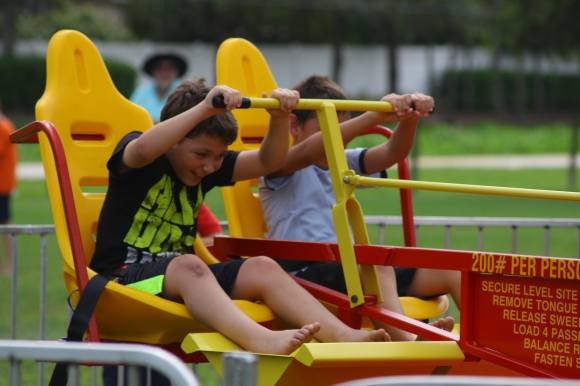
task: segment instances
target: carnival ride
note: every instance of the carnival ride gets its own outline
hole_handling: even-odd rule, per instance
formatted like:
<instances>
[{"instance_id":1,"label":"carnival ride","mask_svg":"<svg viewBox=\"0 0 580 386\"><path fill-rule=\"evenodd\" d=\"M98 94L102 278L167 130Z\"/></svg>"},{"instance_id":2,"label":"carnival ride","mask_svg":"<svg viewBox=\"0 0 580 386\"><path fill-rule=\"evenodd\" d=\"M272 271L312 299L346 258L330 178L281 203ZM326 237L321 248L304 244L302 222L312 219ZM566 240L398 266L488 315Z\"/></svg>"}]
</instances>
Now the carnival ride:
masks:
<instances>
[{"instance_id":1,"label":"carnival ride","mask_svg":"<svg viewBox=\"0 0 580 386\"><path fill-rule=\"evenodd\" d=\"M564 378L580 378L580 316L578 312L578 293L580 289L580 260L571 259L417 248L409 241L406 247L370 246L360 206L353 193L358 184L400 188L580 201L579 193L545 191L359 177L347 169L336 114L337 110L364 111L390 111L390 104L383 102L301 100L298 108L317 110L337 201L332 211L339 240L338 244L262 240L264 228L258 228L253 238L219 237L210 253L197 241L195 250L209 263L235 255L245 256L266 255L277 258L343 262L348 291L347 296L299 280L317 298L332 306L345 323L360 329L363 317L380 320L429 339L425 342L363 343L308 343L288 356L259 354L258 376L260 385L332 384L343 381L381 375L428 374L499 375ZM145 110L129 102L117 92L96 48L88 38L75 31L60 31L50 41L47 57L47 87L36 108L37 120L11 135L12 142L23 142L38 133L62 259L67 290L82 292L94 272L87 267L94 250L97 219L105 195L93 187L107 186L106 161L117 143L128 131L148 129L152 123ZM191 317L184 306L110 282L102 294L87 332L87 341L139 342L164 347L188 362L210 362L220 372L222 352L242 349L220 334L212 332ZM460 336L440 330L420 321L375 306L381 295L374 265L391 265L459 270L462 274L461 329ZM252 97L265 90L257 80L272 76L262 55L248 41L232 39L224 42L218 54L218 81L239 89L251 97L245 100L251 110L235 112L240 124L240 147L248 138L260 136L265 116L262 109L279 107L278 100ZM276 317L265 305L236 301L240 308L258 322L276 329ZM235 228L242 223L224 191L232 233L236 236L248 236L245 232ZM363 278L359 278L357 265L362 266Z\"/></svg>"}]
</instances>

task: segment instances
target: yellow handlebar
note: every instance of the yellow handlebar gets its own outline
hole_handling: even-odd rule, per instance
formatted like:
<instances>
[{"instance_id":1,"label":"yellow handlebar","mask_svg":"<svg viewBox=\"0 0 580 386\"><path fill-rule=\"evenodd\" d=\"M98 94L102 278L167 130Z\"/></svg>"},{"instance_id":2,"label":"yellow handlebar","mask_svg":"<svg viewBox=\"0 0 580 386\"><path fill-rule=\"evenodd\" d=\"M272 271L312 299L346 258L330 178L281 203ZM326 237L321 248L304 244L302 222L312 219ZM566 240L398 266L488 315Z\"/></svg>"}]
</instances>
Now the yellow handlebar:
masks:
<instances>
[{"instance_id":1,"label":"yellow handlebar","mask_svg":"<svg viewBox=\"0 0 580 386\"><path fill-rule=\"evenodd\" d=\"M390 102L372 101L331 100L329 99L301 99L295 109L304 110L318 110L323 104L328 103L333 104L337 111L368 111L391 112L395 112ZM278 99L274 98L250 98L244 97L240 108L244 109L251 108L280 109L280 103ZM222 95L214 97L212 101L213 106L217 108L225 107Z\"/></svg>"}]
</instances>

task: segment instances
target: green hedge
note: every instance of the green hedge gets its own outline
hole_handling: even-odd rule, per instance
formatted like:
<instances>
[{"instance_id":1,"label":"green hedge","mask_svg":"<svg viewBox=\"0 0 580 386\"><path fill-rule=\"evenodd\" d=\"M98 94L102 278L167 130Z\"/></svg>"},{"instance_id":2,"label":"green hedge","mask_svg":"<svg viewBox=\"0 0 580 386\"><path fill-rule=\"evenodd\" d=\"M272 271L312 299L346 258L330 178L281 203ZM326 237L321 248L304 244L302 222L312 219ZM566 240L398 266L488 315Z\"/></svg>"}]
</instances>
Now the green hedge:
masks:
<instances>
[{"instance_id":1,"label":"green hedge","mask_svg":"<svg viewBox=\"0 0 580 386\"><path fill-rule=\"evenodd\" d=\"M544 107L549 110L562 111L577 111L580 106L580 77L572 75L545 75L541 77L544 90ZM493 83L494 75L491 70L476 70L472 72L462 71L456 71L456 97L455 106L459 109L467 109L466 83L468 76L472 76L473 88L473 108L477 110L490 110L494 109L493 98ZM500 72L503 89L505 108L514 109L516 105L516 72ZM527 109L533 109L534 105L535 80L535 74L527 74L524 76L525 82L525 105ZM438 86L439 95L444 101L446 105L450 103L450 83L451 71L444 73Z\"/></svg>"},{"instance_id":2,"label":"green hedge","mask_svg":"<svg viewBox=\"0 0 580 386\"><path fill-rule=\"evenodd\" d=\"M30 57L23 58L0 58L0 95L4 108L10 110L34 111L34 106L43 93L45 88L46 80L46 58ZM113 81L115 85L121 94L128 98L134 89L137 76L137 71L132 67L118 61L104 60Z\"/></svg>"},{"instance_id":3,"label":"green hedge","mask_svg":"<svg viewBox=\"0 0 580 386\"><path fill-rule=\"evenodd\" d=\"M4 109L15 109L29 111L34 111L34 107L37 101L43 94L46 82L46 62L44 58L26 57L28 58L4 58L0 59L0 95Z\"/></svg>"},{"instance_id":4,"label":"green hedge","mask_svg":"<svg viewBox=\"0 0 580 386\"><path fill-rule=\"evenodd\" d=\"M121 94L127 98L129 98L134 89L136 85L137 75L137 70L130 66L124 63L110 60L104 60L113 81L116 87Z\"/></svg>"}]
</instances>

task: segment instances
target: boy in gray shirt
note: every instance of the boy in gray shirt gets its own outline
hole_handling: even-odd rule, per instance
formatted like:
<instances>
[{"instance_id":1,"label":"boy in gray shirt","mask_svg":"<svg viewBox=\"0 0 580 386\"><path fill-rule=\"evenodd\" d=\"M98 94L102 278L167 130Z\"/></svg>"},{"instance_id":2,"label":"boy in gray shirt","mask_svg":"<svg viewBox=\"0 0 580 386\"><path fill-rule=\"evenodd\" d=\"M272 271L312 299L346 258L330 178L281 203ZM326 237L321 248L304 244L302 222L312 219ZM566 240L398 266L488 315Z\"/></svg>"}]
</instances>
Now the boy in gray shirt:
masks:
<instances>
[{"instance_id":1,"label":"boy in gray shirt","mask_svg":"<svg viewBox=\"0 0 580 386\"><path fill-rule=\"evenodd\" d=\"M259 179L259 193L268 230L268 238L277 239L328 242L337 242L331 210L335 200L316 111L308 110L294 110L290 117L290 131L295 143L289 150L284 165L277 171ZM339 111L338 116L343 142L347 143L370 127L383 123L399 123L391 139L386 143L367 149L349 149L345 151L349 168L362 176L381 172L405 158L412 146L419 119L427 116L434 108L433 98L419 93L402 95L390 94L380 100L391 102L395 113L368 112L350 120L349 112ZM460 272L452 271L383 266L376 266L384 299L378 306L403 314L402 308L397 296L431 297L448 292L459 305L460 287ZM292 260L278 260L279 264L291 274L346 294L346 286L341 264L335 263ZM348 99L340 87L327 77L312 76L293 87L300 93L301 98L318 99ZM393 341L406 341L414 339L410 333L376 321L375 326L386 329ZM453 318L448 317L431 323L450 332L455 324ZM416 107L414 112L410 107L412 101Z\"/></svg>"}]
</instances>

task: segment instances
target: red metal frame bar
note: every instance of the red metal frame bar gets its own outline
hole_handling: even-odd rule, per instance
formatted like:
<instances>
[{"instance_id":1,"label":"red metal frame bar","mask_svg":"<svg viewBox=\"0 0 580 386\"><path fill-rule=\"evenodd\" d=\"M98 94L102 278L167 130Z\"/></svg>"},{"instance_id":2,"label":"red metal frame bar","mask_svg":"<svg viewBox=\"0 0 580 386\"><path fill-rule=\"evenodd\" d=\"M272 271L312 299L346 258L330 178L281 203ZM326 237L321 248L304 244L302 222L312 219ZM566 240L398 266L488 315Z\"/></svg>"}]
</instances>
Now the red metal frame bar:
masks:
<instances>
[{"instance_id":1,"label":"red metal frame bar","mask_svg":"<svg viewBox=\"0 0 580 386\"><path fill-rule=\"evenodd\" d=\"M414 219L411 190L407 189L399 189L400 200L401 204L402 218L404 237L405 246L412 247L417 247ZM407 157L397 164L398 170L398 178L404 180L411 180L410 176L408 159ZM375 134L382 135L390 139L393 133L390 129L382 126L375 126L366 130L362 135Z\"/></svg>"},{"instance_id":2,"label":"red metal frame bar","mask_svg":"<svg viewBox=\"0 0 580 386\"><path fill-rule=\"evenodd\" d=\"M411 247L415 247L417 246L412 199L412 193L410 189L399 189L401 205L404 237L405 246ZM411 180L409 169L408 157L398 163L398 175L400 180Z\"/></svg>"},{"instance_id":3,"label":"red metal frame bar","mask_svg":"<svg viewBox=\"0 0 580 386\"><path fill-rule=\"evenodd\" d=\"M74 198L67 164L66 155L58 132L52 123L46 120L44 121L35 121L10 134L10 141L14 143L24 142L34 136L40 132L44 133L48 139L54 156L54 160L62 199L63 207L67 221L67 229L69 236L75 269L77 276L77 284L81 295L88 281L86 262L82 245L79 224L74 203ZM95 316L93 315L89 323L88 330L88 340L91 342L100 342Z\"/></svg>"},{"instance_id":4,"label":"red metal frame bar","mask_svg":"<svg viewBox=\"0 0 580 386\"><path fill-rule=\"evenodd\" d=\"M474 265L473 254L491 254L486 252L482 252L389 246L354 244L357 261L361 264L399 266L408 267L452 270L461 271L472 275L478 272L472 269ZM231 255L253 256L264 255L274 258L316 261L332 261L337 262L341 261L339 250L336 243L324 242L311 242L250 238L242 238L223 236L216 236L213 249L218 256ZM499 253L490 253L506 260L501 272L489 271L483 272L491 276L497 275L510 275L540 278L568 280L576 283L578 279L564 276L576 269L576 264L580 265L580 261L575 259L535 256L522 256L517 254ZM512 266L511 260L518 261L523 258L528 259L528 265L537 267L534 272L519 273L517 265ZM467 281L472 281L471 277L467 276ZM472 291L468 288L463 288L464 291ZM320 251L329 251L324 254ZM558 273L562 276L553 276ZM575 264L571 269L570 264Z\"/></svg>"},{"instance_id":5,"label":"red metal frame bar","mask_svg":"<svg viewBox=\"0 0 580 386\"><path fill-rule=\"evenodd\" d=\"M376 306L376 295L364 295L365 299L365 303L357 308L352 309L347 295L300 278L293 276L294 280L306 289L311 294L318 299L337 306L339 310L338 317L346 324L353 328L360 328L362 316L387 323L395 327L405 329L413 333L434 341L442 341L447 340L458 341L459 337L456 335L431 326L422 322L414 320L402 315Z\"/></svg>"},{"instance_id":6,"label":"red metal frame bar","mask_svg":"<svg viewBox=\"0 0 580 386\"><path fill-rule=\"evenodd\" d=\"M354 245L358 263L367 264L453 270L461 271L461 336L446 332L426 324L376 306L376 297L365 296L365 304L350 309L350 304L346 295L295 277L294 279L318 299L336 305L339 309L339 318L353 327L361 326L359 315L390 324L431 340L446 341L456 341L465 353L468 361L473 361L477 357L532 377L564 378L563 376L492 349L476 344L474 336L475 316L475 289L476 279L483 273L491 279L507 275L522 276L532 278L558 279L576 282L579 278L570 278L570 272L580 269L580 263L574 259L552 258L536 256L522 256L514 254L491 254L506 264L497 265L485 272L479 272L476 267L476 255L482 256L481 252L370 245ZM252 239L217 236L215 240L213 250L218 255L231 255L236 254L246 256L266 255L274 258L340 262L340 253L336 243L288 241L284 240ZM538 269L521 271L533 266ZM489 257L490 253L482 253Z\"/></svg>"}]
</instances>

